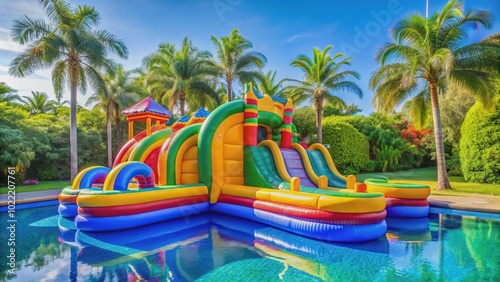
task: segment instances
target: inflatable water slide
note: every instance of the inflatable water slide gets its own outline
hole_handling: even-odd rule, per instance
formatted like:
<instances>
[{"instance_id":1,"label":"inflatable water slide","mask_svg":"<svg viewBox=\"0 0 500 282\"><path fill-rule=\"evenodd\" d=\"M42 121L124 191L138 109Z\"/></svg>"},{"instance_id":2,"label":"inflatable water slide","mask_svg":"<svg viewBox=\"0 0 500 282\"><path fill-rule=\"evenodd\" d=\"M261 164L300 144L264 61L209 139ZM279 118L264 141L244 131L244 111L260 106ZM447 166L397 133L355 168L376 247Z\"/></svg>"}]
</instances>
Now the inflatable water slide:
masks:
<instances>
[{"instance_id":1,"label":"inflatable water slide","mask_svg":"<svg viewBox=\"0 0 500 282\"><path fill-rule=\"evenodd\" d=\"M226 103L208 115L205 111L200 119L195 115L182 127L166 126L155 131L148 124L145 136L134 138L129 128L129 137L134 145L125 145L118 155L113 168L93 167L83 170L75 179L72 186L64 189L60 196L60 214L67 217L76 216L74 221L77 228L84 231L107 231L131 228L209 211L240 217L269 225L310 238L340 242L355 242L372 240L386 234L386 200L382 191L366 191L366 184L356 183L355 176L344 176L339 173L327 149L322 144L314 144L307 150L298 144L292 121L292 100L259 94L250 84L246 88L245 99ZM148 107L135 105L123 113L138 117L150 124L155 119L159 128L158 115L169 113L161 112L155 105L155 111L148 112ZM379 182L367 186L388 187L394 191L408 188L394 188Z\"/></svg>"}]
</instances>

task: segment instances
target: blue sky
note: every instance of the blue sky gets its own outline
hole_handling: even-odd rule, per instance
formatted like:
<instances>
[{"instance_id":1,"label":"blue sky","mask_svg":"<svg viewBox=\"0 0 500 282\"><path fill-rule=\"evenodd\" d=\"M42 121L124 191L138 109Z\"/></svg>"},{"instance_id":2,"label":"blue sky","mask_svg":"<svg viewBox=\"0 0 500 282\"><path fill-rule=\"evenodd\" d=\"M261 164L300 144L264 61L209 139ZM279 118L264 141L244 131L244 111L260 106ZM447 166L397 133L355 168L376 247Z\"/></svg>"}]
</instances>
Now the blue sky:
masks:
<instances>
[{"instance_id":1,"label":"blue sky","mask_svg":"<svg viewBox=\"0 0 500 282\"><path fill-rule=\"evenodd\" d=\"M361 79L358 83L365 93L363 99L344 93L338 93L346 102L359 105L365 114L373 111L372 104L373 92L368 87L369 76L378 68L373 59L375 51L382 43L389 41L388 30L396 21L408 14L414 12L425 14L425 0L386 0L368 1L364 0L336 1L294 1L209 0L205 1L185 0L70 0L73 6L84 4L95 6L101 14L102 19L100 27L109 31L125 42L129 49L129 60L116 60L124 65L127 70L140 66L143 57L155 51L161 42L180 44L184 36L188 36L199 49L215 52L210 36L226 36L235 26L242 34L253 42L255 50L263 53L269 59L264 71L276 70L278 79L287 77L298 79L302 78L301 70L290 68L290 62L300 54L311 56L313 47L324 48L328 45L333 45L332 53L342 52L352 57L351 69L361 73ZM50 70L40 71L28 78L20 79L11 78L7 74L8 64L23 47L11 42L9 36L12 21L24 14L43 18L43 14L36 0L0 0L0 63L0 80L17 89L21 95L28 95L30 90L47 92L53 98L53 92L50 80ZM478 41L493 33L500 32L500 0L465 0L466 9L475 8L488 9L495 17L495 24L491 30L478 29L470 33L470 41ZM439 10L447 0L429 0L429 13ZM79 104L84 104L89 94L78 98Z\"/></svg>"}]
</instances>

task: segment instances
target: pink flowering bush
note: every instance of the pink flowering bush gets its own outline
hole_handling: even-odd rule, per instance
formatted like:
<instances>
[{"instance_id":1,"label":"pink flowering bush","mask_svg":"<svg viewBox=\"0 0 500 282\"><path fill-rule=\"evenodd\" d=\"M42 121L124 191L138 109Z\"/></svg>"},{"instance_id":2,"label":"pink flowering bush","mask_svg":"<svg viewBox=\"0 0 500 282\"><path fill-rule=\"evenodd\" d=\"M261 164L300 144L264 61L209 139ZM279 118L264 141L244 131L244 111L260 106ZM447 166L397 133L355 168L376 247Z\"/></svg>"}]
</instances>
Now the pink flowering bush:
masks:
<instances>
[{"instance_id":1,"label":"pink flowering bush","mask_svg":"<svg viewBox=\"0 0 500 282\"><path fill-rule=\"evenodd\" d=\"M25 180L23 181L23 185L36 185L38 184L38 180L34 179L32 180Z\"/></svg>"}]
</instances>

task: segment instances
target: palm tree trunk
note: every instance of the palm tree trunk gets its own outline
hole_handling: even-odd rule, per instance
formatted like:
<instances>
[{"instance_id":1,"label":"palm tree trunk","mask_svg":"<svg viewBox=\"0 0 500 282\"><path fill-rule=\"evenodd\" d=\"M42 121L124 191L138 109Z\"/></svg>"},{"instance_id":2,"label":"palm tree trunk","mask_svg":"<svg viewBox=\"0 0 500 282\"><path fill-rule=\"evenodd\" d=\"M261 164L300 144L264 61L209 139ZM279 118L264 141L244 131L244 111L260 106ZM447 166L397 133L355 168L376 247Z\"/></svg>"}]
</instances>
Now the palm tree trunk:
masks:
<instances>
[{"instance_id":1,"label":"palm tree trunk","mask_svg":"<svg viewBox=\"0 0 500 282\"><path fill-rule=\"evenodd\" d=\"M108 105L106 114L107 116L107 151L108 167L111 168L113 163L112 148L112 114L110 109Z\"/></svg>"},{"instance_id":2,"label":"palm tree trunk","mask_svg":"<svg viewBox=\"0 0 500 282\"><path fill-rule=\"evenodd\" d=\"M319 143L323 143L322 140L322 116L323 106L322 102L316 101L315 103L316 113L316 117L317 135L317 142Z\"/></svg>"},{"instance_id":3,"label":"palm tree trunk","mask_svg":"<svg viewBox=\"0 0 500 282\"><path fill-rule=\"evenodd\" d=\"M227 102L229 102L233 100L232 95L232 82L228 82L227 85L228 88L227 91L228 89L227 94Z\"/></svg>"},{"instance_id":4,"label":"palm tree trunk","mask_svg":"<svg viewBox=\"0 0 500 282\"><path fill-rule=\"evenodd\" d=\"M179 100L181 116L184 115L185 111L185 92L183 91L181 91L179 95Z\"/></svg>"},{"instance_id":5,"label":"palm tree trunk","mask_svg":"<svg viewBox=\"0 0 500 282\"><path fill-rule=\"evenodd\" d=\"M113 114L112 118L114 118L116 134L116 141L118 148L121 148L123 140L122 133L120 115L119 106L116 104L114 104L113 109Z\"/></svg>"},{"instance_id":6,"label":"palm tree trunk","mask_svg":"<svg viewBox=\"0 0 500 282\"><path fill-rule=\"evenodd\" d=\"M77 84L76 79L71 81L70 112L70 170L71 182L75 178L78 172L78 166L77 143L77 127L76 122L77 100Z\"/></svg>"},{"instance_id":7,"label":"palm tree trunk","mask_svg":"<svg viewBox=\"0 0 500 282\"><path fill-rule=\"evenodd\" d=\"M438 96L436 83L429 83L430 90L433 119L434 130L436 150L437 171L438 177L437 190L449 189L451 186L449 182L446 168L443 138Z\"/></svg>"},{"instance_id":8,"label":"palm tree trunk","mask_svg":"<svg viewBox=\"0 0 500 282\"><path fill-rule=\"evenodd\" d=\"M116 131L117 143L119 149L122 145L123 140L121 124L121 120L119 115L118 115L114 117L115 121L115 125Z\"/></svg>"}]
</instances>

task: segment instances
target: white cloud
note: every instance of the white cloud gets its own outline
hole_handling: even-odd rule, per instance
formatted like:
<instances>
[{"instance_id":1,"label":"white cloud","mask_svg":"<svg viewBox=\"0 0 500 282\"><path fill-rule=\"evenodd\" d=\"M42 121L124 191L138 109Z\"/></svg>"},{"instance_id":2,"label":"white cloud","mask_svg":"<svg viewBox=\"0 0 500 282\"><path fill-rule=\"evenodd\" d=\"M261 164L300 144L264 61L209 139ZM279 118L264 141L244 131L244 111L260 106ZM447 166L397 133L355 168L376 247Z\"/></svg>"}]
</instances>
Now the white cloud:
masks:
<instances>
[{"instance_id":1,"label":"white cloud","mask_svg":"<svg viewBox=\"0 0 500 282\"><path fill-rule=\"evenodd\" d=\"M286 39L287 42L292 42L296 40L301 38L305 38L319 36L320 34L320 32L316 32L312 33L306 33L296 34Z\"/></svg>"},{"instance_id":2,"label":"white cloud","mask_svg":"<svg viewBox=\"0 0 500 282\"><path fill-rule=\"evenodd\" d=\"M26 47L16 43L11 40L10 35L10 30L6 29L0 27L0 50L4 50L14 52L23 52Z\"/></svg>"},{"instance_id":3,"label":"white cloud","mask_svg":"<svg viewBox=\"0 0 500 282\"><path fill-rule=\"evenodd\" d=\"M18 19L25 15L36 18L45 18L43 11L37 1L33 0L18 0L14 1L10 0L0 0L0 7L2 7L0 10L0 50L4 50L14 52L19 52L24 51L25 47L16 43L11 40L10 35L10 30L12 26L14 20Z\"/></svg>"},{"instance_id":4,"label":"white cloud","mask_svg":"<svg viewBox=\"0 0 500 282\"><path fill-rule=\"evenodd\" d=\"M43 11L42 9L36 0L18 0L14 1L10 0L0 0L0 5L2 8L0 11L0 18L2 18L2 22L11 22L16 19L23 15L28 15L31 17L39 17L43 16Z\"/></svg>"}]
</instances>

